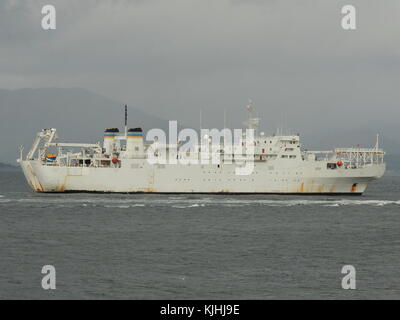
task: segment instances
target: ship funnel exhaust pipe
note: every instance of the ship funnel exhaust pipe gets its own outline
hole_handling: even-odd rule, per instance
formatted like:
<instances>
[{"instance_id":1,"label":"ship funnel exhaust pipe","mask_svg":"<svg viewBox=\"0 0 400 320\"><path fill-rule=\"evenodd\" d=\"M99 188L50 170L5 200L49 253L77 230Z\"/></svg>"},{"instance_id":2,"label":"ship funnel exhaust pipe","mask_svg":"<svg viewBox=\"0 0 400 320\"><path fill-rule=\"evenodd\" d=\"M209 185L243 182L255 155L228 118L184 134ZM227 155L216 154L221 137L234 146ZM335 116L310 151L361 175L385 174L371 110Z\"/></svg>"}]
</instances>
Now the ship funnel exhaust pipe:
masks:
<instances>
[{"instance_id":1,"label":"ship funnel exhaust pipe","mask_svg":"<svg viewBox=\"0 0 400 320\"><path fill-rule=\"evenodd\" d=\"M127 105L125 105L125 137L127 137L127 128L128 118L128 114Z\"/></svg>"}]
</instances>

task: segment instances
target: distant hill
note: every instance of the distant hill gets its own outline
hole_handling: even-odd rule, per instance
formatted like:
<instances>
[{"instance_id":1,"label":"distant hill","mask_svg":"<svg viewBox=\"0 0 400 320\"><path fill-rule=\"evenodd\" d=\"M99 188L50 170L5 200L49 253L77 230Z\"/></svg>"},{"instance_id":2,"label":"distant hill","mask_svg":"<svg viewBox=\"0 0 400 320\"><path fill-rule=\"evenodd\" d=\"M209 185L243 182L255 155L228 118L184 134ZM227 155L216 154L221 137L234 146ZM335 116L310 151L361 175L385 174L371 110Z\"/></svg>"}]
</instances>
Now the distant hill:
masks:
<instances>
[{"instance_id":1,"label":"distant hill","mask_svg":"<svg viewBox=\"0 0 400 320\"><path fill-rule=\"evenodd\" d=\"M102 135L105 128L116 127L122 129L124 118L123 105L128 104L129 110L129 127L142 127L146 130L150 128L168 128L168 122L138 109L127 102L116 101L101 95L79 88L42 88L36 89L0 90L0 161L13 163L19 155L18 147L22 144L25 148L25 154L30 147L37 132L43 128L57 128L61 140L66 140L70 142L96 142L102 140Z\"/></svg>"},{"instance_id":2,"label":"distant hill","mask_svg":"<svg viewBox=\"0 0 400 320\"><path fill-rule=\"evenodd\" d=\"M400 155L397 155L389 154L385 156L385 159L387 167L387 172L386 174L390 175L394 174L396 175L400 174Z\"/></svg>"},{"instance_id":3,"label":"distant hill","mask_svg":"<svg viewBox=\"0 0 400 320\"><path fill-rule=\"evenodd\" d=\"M16 166L11 165L2 163L0 163L0 171L15 171L20 169Z\"/></svg>"},{"instance_id":4,"label":"distant hill","mask_svg":"<svg viewBox=\"0 0 400 320\"><path fill-rule=\"evenodd\" d=\"M124 116L123 111L123 104L129 104L129 127L142 127L145 131L152 128L168 129L168 121L144 111L143 106L136 106L128 101L117 101L96 93L79 88L40 88L38 89L0 90L0 161L7 163L15 163L15 159L19 156L19 146L24 145L26 154L30 147L36 134L40 129L53 127L58 129L60 139L69 142L94 142L101 141L104 128L117 127L122 129ZM400 154L399 132L395 106L384 104L378 114L373 110L366 109L361 113L341 105L337 106L327 100L328 107L319 109L315 106L294 108L288 115L288 119L296 119L292 127L301 134L303 148L308 149L328 150L337 147L349 147L354 146L371 147L375 145L376 133L380 132L380 145L391 155ZM268 133L272 133L278 124L280 109L279 103L275 106L265 106L261 104L255 106L262 120L260 129ZM185 121L198 123L198 114L193 108L182 114L171 114L171 119L178 119L183 126ZM229 117L242 119L245 115L243 108L231 110ZM214 126L221 128L224 124L218 120L218 112L214 111L208 116L215 121ZM388 158L388 164L395 167L399 161ZM229 124L237 128L241 127L239 122L233 121ZM203 120L212 128L213 124ZM319 121L315 119L324 119Z\"/></svg>"}]
</instances>

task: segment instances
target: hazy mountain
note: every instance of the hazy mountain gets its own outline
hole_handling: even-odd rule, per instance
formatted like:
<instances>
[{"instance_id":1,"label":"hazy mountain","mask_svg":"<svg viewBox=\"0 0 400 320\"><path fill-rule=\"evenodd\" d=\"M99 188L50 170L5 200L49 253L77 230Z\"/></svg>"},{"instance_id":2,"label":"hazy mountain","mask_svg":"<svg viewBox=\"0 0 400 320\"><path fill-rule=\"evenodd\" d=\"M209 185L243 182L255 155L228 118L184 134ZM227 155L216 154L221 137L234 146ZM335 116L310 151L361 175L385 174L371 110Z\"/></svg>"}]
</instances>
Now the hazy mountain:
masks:
<instances>
[{"instance_id":1,"label":"hazy mountain","mask_svg":"<svg viewBox=\"0 0 400 320\"><path fill-rule=\"evenodd\" d=\"M0 163L0 171L13 171L18 170L20 169L16 166L2 163Z\"/></svg>"},{"instance_id":2,"label":"hazy mountain","mask_svg":"<svg viewBox=\"0 0 400 320\"><path fill-rule=\"evenodd\" d=\"M25 145L25 154L31 145L35 135L42 128L56 127L62 140L77 142L96 142L102 140L102 134L105 127L118 127L122 130L124 117L123 106L126 102L129 106L129 127L141 126L146 130L153 128L168 129L168 121L146 112L144 106L136 106L124 101L116 101L99 94L78 88L44 88L40 89L0 90L0 162L14 163L19 154L18 146ZM286 118L289 123L285 126L293 128L292 133L301 132L303 148L328 150L337 147L345 147L356 146L371 147L375 145L376 133L380 132L380 145L391 155L400 154L400 145L397 138L398 134L397 118L394 117L395 109L393 105L386 104L379 115L374 110L366 109L362 112L343 106L334 107L326 106L322 110L315 107L299 107L287 112L285 117L278 116L286 110L285 105L272 107L256 104L256 109L261 118L261 127L267 133L273 133L279 125L279 119ZM204 127L213 126L223 127L223 115L216 111L204 115ZM198 122L198 113L191 110L184 114L171 114L170 120L178 120L180 124ZM231 121L235 118L246 118L245 108L232 109L228 117L228 126L240 127L240 121Z\"/></svg>"},{"instance_id":3,"label":"hazy mountain","mask_svg":"<svg viewBox=\"0 0 400 320\"><path fill-rule=\"evenodd\" d=\"M400 173L400 155L396 155L388 154L385 159L386 165L387 165L387 169L386 174L389 175L399 175Z\"/></svg>"},{"instance_id":4,"label":"hazy mountain","mask_svg":"<svg viewBox=\"0 0 400 320\"><path fill-rule=\"evenodd\" d=\"M124 116L123 106L125 102L116 101L100 95L78 88L44 88L41 89L0 90L0 161L14 163L19 154L18 149L20 145L25 146L25 154L30 147L37 132L43 128L57 128L61 139L71 142L96 142L101 140L104 129L110 127L116 127L123 128ZM129 127L142 127L146 130L150 128L167 128L167 122L155 116L151 115L128 104L129 110Z\"/></svg>"}]
</instances>

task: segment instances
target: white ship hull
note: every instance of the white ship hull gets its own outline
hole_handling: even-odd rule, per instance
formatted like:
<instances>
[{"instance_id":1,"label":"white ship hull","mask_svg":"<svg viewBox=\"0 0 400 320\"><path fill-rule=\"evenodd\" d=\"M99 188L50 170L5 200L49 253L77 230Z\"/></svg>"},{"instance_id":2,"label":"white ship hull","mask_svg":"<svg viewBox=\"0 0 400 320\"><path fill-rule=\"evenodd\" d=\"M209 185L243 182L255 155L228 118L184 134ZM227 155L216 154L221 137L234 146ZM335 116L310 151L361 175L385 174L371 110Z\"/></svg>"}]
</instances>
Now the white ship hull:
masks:
<instances>
[{"instance_id":1,"label":"white ship hull","mask_svg":"<svg viewBox=\"0 0 400 320\"><path fill-rule=\"evenodd\" d=\"M371 181L379 178L385 173L385 164L376 164L355 169L340 168L333 170L324 167L324 163L301 161L291 161L285 164L280 161L271 161L256 163L251 175L239 176L235 174L236 165L231 164L211 165L153 165L142 159L125 159L119 168L75 167L45 165L39 160L21 160L20 163L26 178L33 190L40 192L94 192L137 193L250 193L299 194L354 194L359 195L363 193Z\"/></svg>"},{"instance_id":2,"label":"white ship hull","mask_svg":"<svg viewBox=\"0 0 400 320\"><path fill-rule=\"evenodd\" d=\"M380 149L378 137L374 148L342 148L329 151L302 151L299 135L266 135L262 132L255 134L259 119L253 116L253 107L249 105L245 108L249 111L246 133L241 130L201 130L199 141L197 132L191 129L185 129L178 135L176 122L172 121L169 125L169 143L166 142L166 134L158 129L150 130L145 138L142 128L127 129L127 107L125 107L125 132L121 133L118 128L105 129L103 144L73 143L58 142L57 129L44 129L38 133L28 154L24 158L21 150L19 161L29 185L37 192L84 192L127 193L240 193L255 194L259 193L292 194L362 194L372 180L380 178L385 173L384 151Z\"/></svg>"}]
</instances>

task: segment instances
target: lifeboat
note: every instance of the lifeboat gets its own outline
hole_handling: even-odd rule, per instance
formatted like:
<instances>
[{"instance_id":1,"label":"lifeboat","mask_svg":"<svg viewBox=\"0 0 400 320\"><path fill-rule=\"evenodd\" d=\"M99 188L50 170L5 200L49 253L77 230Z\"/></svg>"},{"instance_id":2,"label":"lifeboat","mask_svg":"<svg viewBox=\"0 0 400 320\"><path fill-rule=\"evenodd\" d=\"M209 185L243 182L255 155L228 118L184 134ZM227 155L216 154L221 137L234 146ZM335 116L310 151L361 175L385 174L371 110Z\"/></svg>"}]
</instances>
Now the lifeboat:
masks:
<instances>
[{"instance_id":1,"label":"lifeboat","mask_svg":"<svg viewBox=\"0 0 400 320\"><path fill-rule=\"evenodd\" d=\"M52 162L56 161L57 157L57 155L53 154L49 154L46 156L46 160L50 162Z\"/></svg>"}]
</instances>

